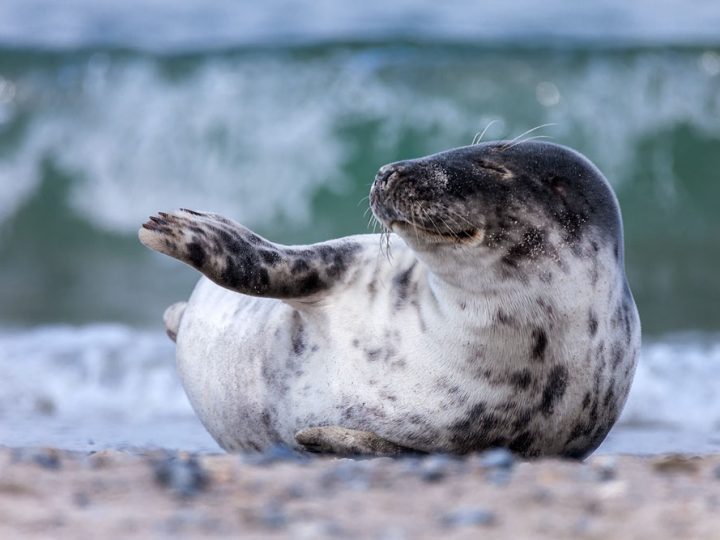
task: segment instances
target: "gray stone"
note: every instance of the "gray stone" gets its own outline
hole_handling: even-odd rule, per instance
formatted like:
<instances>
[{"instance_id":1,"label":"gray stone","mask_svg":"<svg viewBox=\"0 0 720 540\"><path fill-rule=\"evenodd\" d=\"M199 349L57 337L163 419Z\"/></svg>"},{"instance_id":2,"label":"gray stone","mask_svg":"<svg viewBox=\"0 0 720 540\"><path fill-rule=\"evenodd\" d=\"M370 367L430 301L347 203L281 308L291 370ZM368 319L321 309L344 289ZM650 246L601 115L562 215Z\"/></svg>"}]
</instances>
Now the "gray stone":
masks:
<instances>
[{"instance_id":1,"label":"gray stone","mask_svg":"<svg viewBox=\"0 0 720 540\"><path fill-rule=\"evenodd\" d=\"M441 521L444 526L449 527L482 526L491 526L497 523L497 519L495 513L489 510L481 508L463 508L443 515Z\"/></svg>"}]
</instances>

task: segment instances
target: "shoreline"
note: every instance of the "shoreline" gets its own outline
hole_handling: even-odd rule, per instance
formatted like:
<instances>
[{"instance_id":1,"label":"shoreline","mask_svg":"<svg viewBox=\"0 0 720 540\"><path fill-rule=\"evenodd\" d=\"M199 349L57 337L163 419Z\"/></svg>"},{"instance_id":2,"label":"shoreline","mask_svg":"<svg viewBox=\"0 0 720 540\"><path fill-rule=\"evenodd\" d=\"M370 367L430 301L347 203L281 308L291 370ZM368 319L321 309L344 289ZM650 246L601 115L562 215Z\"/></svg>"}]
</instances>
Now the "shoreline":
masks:
<instances>
[{"instance_id":1,"label":"shoreline","mask_svg":"<svg viewBox=\"0 0 720 540\"><path fill-rule=\"evenodd\" d=\"M457 458L440 455L417 458L355 460L324 457L308 458L280 450L260 455L194 454L153 451L132 453L109 449L90 453L43 449L0 449L0 537L8 540L16 538L139 538L173 536L189 538L238 536L250 538L474 538L481 535L485 538L716 538L720 527L720 453L698 457L672 454L661 456L596 455L582 462L553 459L522 461L501 450Z\"/></svg>"}]
</instances>

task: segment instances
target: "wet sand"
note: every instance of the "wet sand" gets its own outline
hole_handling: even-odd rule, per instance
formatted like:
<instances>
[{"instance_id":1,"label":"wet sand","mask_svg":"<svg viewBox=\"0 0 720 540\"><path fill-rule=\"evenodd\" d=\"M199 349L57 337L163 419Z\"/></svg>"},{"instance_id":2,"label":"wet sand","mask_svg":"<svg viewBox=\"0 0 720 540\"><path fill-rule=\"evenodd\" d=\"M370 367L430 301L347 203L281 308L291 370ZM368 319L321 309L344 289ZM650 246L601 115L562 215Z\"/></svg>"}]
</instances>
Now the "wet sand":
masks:
<instances>
[{"instance_id":1,"label":"wet sand","mask_svg":"<svg viewBox=\"0 0 720 540\"><path fill-rule=\"evenodd\" d=\"M130 453L110 450L87 454L44 449L0 449L0 536L3 540L34 538L200 538L223 537L263 538L375 538L379 539L450 538L593 538L612 539L669 538L720 539L720 455L698 458L683 456L642 457L597 455L582 463L547 459L531 462L518 461L503 450L456 459L440 456L417 458L360 460L299 457L280 450L264 456L189 455L160 452Z\"/></svg>"}]
</instances>

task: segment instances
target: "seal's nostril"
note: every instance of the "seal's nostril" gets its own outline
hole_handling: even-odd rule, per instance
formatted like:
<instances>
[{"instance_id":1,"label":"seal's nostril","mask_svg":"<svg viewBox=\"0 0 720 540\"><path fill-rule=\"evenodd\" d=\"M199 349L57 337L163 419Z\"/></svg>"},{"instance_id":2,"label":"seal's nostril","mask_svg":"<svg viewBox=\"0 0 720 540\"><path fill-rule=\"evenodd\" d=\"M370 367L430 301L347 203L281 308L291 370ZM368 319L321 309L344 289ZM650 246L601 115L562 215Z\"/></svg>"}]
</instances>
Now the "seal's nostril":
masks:
<instances>
[{"instance_id":1,"label":"seal's nostril","mask_svg":"<svg viewBox=\"0 0 720 540\"><path fill-rule=\"evenodd\" d=\"M403 168L390 165L386 165L379 170L375 178L375 184L379 189L386 190L390 188L393 183L399 179L404 169Z\"/></svg>"}]
</instances>

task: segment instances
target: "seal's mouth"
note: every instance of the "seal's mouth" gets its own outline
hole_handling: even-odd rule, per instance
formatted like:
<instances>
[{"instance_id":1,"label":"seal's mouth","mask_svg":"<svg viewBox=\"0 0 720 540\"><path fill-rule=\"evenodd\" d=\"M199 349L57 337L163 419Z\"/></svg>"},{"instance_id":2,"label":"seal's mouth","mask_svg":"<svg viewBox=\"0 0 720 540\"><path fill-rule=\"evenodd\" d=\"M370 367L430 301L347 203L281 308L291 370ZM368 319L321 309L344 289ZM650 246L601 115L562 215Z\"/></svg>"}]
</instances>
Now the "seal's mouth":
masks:
<instances>
[{"instance_id":1,"label":"seal's mouth","mask_svg":"<svg viewBox=\"0 0 720 540\"><path fill-rule=\"evenodd\" d=\"M398 229L406 234L413 235L421 235L424 239L439 240L444 242L461 244L462 243L477 243L482 240L482 230L477 228L470 228L462 230L449 230L451 229L442 230L436 227L431 229L421 225L415 224L402 220L392 220L388 226L391 231Z\"/></svg>"}]
</instances>

